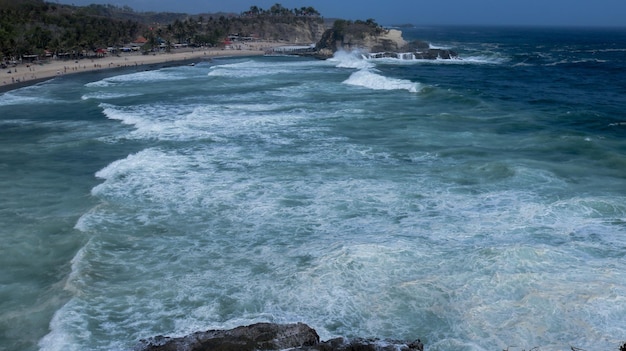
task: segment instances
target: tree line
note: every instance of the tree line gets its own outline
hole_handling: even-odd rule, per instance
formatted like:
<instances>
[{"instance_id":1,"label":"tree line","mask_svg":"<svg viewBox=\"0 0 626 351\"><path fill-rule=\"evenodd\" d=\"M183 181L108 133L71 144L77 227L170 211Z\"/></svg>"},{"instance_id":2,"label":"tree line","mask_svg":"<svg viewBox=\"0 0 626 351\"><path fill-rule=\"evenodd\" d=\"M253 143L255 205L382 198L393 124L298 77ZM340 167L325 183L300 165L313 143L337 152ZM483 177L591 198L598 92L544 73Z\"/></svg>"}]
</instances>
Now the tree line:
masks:
<instances>
[{"instance_id":1,"label":"tree line","mask_svg":"<svg viewBox=\"0 0 626 351\"><path fill-rule=\"evenodd\" d=\"M82 7L46 2L42 0L0 0L0 59L18 59L24 55L36 55L40 56L70 53L93 52L99 48L116 47L131 43L140 36L145 37L148 41L142 49L146 50L178 43L193 45L220 45L229 34L236 33L243 36L260 35L260 39L277 39L285 33L274 30L278 24L297 25L324 22L319 13L312 7L288 9L277 3L267 10L254 6L240 14L210 14L194 16L177 13L137 13L127 6L119 7L112 5L91 5Z\"/></svg>"},{"instance_id":2,"label":"tree line","mask_svg":"<svg viewBox=\"0 0 626 351\"><path fill-rule=\"evenodd\" d=\"M9 0L0 0L0 56L7 58L18 58L22 55L44 55L46 51L57 53L69 51L79 51L105 46L109 43L127 42L141 33L144 29L141 23L130 19L126 20L91 14L89 8L81 8L55 4L37 0L24 0L16 2Z\"/></svg>"},{"instance_id":3,"label":"tree line","mask_svg":"<svg viewBox=\"0 0 626 351\"><path fill-rule=\"evenodd\" d=\"M307 16L316 17L321 16L319 12L312 7L302 7L300 8L288 9L277 3L267 10L265 10L256 6L251 6L249 10L243 13L244 16Z\"/></svg>"}]
</instances>

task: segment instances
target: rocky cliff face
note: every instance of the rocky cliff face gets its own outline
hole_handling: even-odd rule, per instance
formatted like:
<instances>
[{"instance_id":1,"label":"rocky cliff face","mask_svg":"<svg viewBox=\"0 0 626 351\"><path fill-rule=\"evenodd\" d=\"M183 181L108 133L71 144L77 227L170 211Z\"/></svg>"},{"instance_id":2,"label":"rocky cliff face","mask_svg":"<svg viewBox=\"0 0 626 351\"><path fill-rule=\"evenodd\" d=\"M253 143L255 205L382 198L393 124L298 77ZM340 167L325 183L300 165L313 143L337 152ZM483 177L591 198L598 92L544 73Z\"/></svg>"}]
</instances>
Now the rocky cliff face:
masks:
<instances>
[{"instance_id":1,"label":"rocky cliff face","mask_svg":"<svg viewBox=\"0 0 626 351\"><path fill-rule=\"evenodd\" d=\"M398 30L389 30L378 32L356 32L340 33L335 30L331 29L325 32L317 45L317 49L327 49L332 51L343 50L349 51L359 49L366 49L371 52L382 51L396 51L408 44L402 37L402 33Z\"/></svg>"},{"instance_id":2,"label":"rocky cliff face","mask_svg":"<svg viewBox=\"0 0 626 351\"><path fill-rule=\"evenodd\" d=\"M317 43L315 56L321 58L330 58L337 50L343 50L347 51L358 50L375 58L389 57L409 59L453 59L458 58L457 53L451 50L441 49L432 49L427 42L421 41L408 42L403 39L401 31L393 29L386 30L371 23L362 22L360 23L337 23L330 29L326 30L322 36L321 40Z\"/></svg>"},{"instance_id":3,"label":"rocky cliff face","mask_svg":"<svg viewBox=\"0 0 626 351\"><path fill-rule=\"evenodd\" d=\"M211 330L203 332L199 332L180 338L172 338L160 336L141 341L133 351L244 351L267 350L319 351L385 351L412 350L412 345L399 341L368 339L356 339L350 340L342 338L338 338L325 341L320 341L316 331L303 323L289 324L258 323L248 326L243 326L228 330Z\"/></svg>"},{"instance_id":4,"label":"rocky cliff face","mask_svg":"<svg viewBox=\"0 0 626 351\"><path fill-rule=\"evenodd\" d=\"M322 36L326 29L324 22L320 19L295 19L289 22L275 22L266 19L254 21L252 20L246 21L241 21L237 23L233 23L229 29L230 33L241 33L245 35L255 35L264 40L274 40L306 45L316 43Z\"/></svg>"}]
</instances>

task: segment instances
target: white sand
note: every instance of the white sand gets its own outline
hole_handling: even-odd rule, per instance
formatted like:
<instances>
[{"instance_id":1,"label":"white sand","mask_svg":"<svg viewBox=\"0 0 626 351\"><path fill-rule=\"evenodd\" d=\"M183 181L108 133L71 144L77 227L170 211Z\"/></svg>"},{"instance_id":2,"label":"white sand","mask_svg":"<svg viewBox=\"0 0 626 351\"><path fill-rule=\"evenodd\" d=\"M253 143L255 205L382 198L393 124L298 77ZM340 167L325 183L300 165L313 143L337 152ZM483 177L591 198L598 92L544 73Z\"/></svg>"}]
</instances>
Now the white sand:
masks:
<instances>
[{"instance_id":1,"label":"white sand","mask_svg":"<svg viewBox=\"0 0 626 351\"><path fill-rule=\"evenodd\" d=\"M261 42L256 42L252 44L237 46L233 49L177 49L171 53L161 53L145 55L138 53L123 53L118 56L108 54L101 58L92 58L76 60L58 60L52 59L40 64L19 64L15 67L9 67L0 71L0 89L5 91L22 86L63 75L116 68L149 65L190 60L200 60L218 57L243 56L254 56L263 55L267 49L277 45L277 43Z\"/></svg>"}]
</instances>

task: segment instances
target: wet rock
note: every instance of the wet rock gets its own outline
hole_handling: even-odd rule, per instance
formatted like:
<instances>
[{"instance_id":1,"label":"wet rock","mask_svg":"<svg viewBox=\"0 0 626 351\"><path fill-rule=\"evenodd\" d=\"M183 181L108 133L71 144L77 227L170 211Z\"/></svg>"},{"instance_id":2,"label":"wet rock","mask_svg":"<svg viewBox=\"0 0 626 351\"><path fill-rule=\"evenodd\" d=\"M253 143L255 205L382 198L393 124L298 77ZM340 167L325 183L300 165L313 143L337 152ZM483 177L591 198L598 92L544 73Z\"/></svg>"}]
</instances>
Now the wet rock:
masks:
<instances>
[{"instance_id":1,"label":"wet rock","mask_svg":"<svg viewBox=\"0 0 626 351\"><path fill-rule=\"evenodd\" d=\"M379 52L367 54L369 58L384 58L409 59L409 60L414 59L432 60L441 59L459 59L458 54L452 50L442 49L429 49L425 50L412 52Z\"/></svg>"},{"instance_id":2,"label":"wet rock","mask_svg":"<svg viewBox=\"0 0 626 351\"><path fill-rule=\"evenodd\" d=\"M243 326L228 330L211 330L195 333L184 337L174 338L158 336L145 340L141 340L135 350L140 351L241 351L268 350L279 350L318 344L319 337L315 330L303 323L291 324L284 324L258 323L247 326Z\"/></svg>"},{"instance_id":3,"label":"wet rock","mask_svg":"<svg viewBox=\"0 0 626 351\"><path fill-rule=\"evenodd\" d=\"M259 323L247 326L243 326L228 330L210 330L202 332L197 332L187 336L176 338L158 336L141 341L133 350L138 351L243 351L266 350L318 351L387 351L410 350L406 343L399 341L357 338L353 339L337 338L320 342L317 332L304 323L290 324Z\"/></svg>"}]
</instances>

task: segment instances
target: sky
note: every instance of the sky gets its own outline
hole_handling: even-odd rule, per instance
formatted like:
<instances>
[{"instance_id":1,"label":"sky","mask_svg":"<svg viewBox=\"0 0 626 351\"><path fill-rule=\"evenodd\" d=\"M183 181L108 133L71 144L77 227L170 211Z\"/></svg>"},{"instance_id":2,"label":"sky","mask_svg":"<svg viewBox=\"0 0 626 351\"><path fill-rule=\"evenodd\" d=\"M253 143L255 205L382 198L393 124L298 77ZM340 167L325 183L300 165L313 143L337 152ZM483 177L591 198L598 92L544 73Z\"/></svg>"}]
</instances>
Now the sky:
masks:
<instances>
[{"instance_id":1,"label":"sky","mask_svg":"<svg viewBox=\"0 0 626 351\"><path fill-rule=\"evenodd\" d=\"M137 11L156 11L181 12L191 14L225 12L241 13L254 5L266 9L277 3L289 9L312 6L326 18L339 18L353 20L365 20L370 18L383 25L411 24L420 25L519 25L542 26L615 26L626 27L626 0L219 0L47 0L53 2L83 6L94 3L128 6Z\"/></svg>"}]
</instances>

